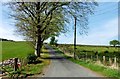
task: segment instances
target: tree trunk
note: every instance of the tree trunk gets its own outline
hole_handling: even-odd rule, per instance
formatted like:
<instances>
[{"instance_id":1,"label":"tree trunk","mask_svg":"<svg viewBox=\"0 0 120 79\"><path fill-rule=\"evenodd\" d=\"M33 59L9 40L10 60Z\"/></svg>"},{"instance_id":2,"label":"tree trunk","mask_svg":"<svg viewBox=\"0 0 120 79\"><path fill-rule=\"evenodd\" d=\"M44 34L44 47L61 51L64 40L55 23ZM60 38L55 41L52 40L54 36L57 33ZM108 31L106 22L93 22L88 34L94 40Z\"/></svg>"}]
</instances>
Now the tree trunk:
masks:
<instances>
[{"instance_id":1,"label":"tree trunk","mask_svg":"<svg viewBox=\"0 0 120 79\"><path fill-rule=\"evenodd\" d=\"M37 57L37 41L35 45L35 51L34 53Z\"/></svg>"},{"instance_id":2,"label":"tree trunk","mask_svg":"<svg viewBox=\"0 0 120 79\"><path fill-rule=\"evenodd\" d=\"M41 36L38 37L37 45L37 49L36 54L37 52L37 57L40 57L40 54L42 46Z\"/></svg>"},{"instance_id":3,"label":"tree trunk","mask_svg":"<svg viewBox=\"0 0 120 79\"><path fill-rule=\"evenodd\" d=\"M37 2L37 9L36 7L37 13L37 24L38 22L37 29L37 35L38 33L37 40L37 50L36 48L37 57L40 57L41 47L42 46L41 43L42 45L41 40L41 32L40 27L41 29L40 20L40 2Z\"/></svg>"}]
</instances>

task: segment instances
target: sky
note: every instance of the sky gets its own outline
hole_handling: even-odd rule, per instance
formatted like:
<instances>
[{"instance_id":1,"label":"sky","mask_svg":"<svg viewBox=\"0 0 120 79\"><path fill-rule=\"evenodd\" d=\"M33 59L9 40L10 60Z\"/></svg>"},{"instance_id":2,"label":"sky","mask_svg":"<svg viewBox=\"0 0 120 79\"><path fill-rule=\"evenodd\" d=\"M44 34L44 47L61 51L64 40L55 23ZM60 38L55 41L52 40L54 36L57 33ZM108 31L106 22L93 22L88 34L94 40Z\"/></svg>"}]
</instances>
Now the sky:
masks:
<instances>
[{"instance_id":1,"label":"sky","mask_svg":"<svg viewBox=\"0 0 120 79\"><path fill-rule=\"evenodd\" d=\"M77 44L94 45L109 45L109 41L114 40L114 39L118 40L118 3L116 2L112 2L109 1L105 2L98 2L99 6L95 9L94 15L89 16L89 22L88 27L90 28L86 31L88 32L87 35L83 34L85 35L80 35L79 32L80 30L77 26ZM21 36L17 34L16 34L15 30L16 28L13 23L15 21L9 17L8 12L10 12L8 8L4 6L0 3L0 38L4 38L13 40L18 41L22 41L24 39L23 36ZM58 40L58 43L67 44L73 44L74 42L73 36L74 32L73 29L70 29L70 31L64 34L62 34L58 37L55 38ZM73 28L74 24L72 23L70 23L69 26ZM44 42L48 42L51 40L49 39Z\"/></svg>"}]
</instances>

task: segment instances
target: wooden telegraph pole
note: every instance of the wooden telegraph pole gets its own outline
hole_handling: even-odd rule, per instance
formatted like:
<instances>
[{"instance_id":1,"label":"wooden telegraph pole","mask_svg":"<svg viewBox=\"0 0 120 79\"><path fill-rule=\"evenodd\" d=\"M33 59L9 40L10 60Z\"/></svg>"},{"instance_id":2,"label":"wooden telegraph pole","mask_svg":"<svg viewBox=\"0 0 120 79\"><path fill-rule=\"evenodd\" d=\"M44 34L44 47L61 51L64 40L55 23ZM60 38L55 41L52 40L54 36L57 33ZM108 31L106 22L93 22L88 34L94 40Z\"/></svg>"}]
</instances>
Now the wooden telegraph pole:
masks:
<instances>
[{"instance_id":1,"label":"wooden telegraph pole","mask_svg":"<svg viewBox=\"0 0 120 79\"><path fill-rule=\"evenodd\" d=\"M76 59L76 20L77 20L75 16L74 17L74 59Z\"/></svg>"}]
</instances>

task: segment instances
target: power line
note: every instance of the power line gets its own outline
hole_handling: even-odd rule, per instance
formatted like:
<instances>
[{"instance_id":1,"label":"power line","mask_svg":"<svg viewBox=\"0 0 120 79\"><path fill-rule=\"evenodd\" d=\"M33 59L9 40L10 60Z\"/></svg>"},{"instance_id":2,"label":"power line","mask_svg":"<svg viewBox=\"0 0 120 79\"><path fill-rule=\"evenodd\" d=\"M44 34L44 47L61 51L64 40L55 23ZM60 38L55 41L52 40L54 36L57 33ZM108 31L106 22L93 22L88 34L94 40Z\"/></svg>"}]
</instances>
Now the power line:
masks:
<instances>
[{"instance_id":1,"label":"power line","mask_svg":"<svg viewBox=\"0 0 120 79\"><path fill-rule=\"evenodd\" d=\"M113 14L115 15L114 13L119 11L118 10L120 7L113 9L91 16L91 18L98 17L104 14L108 14L108 13L110 14L110 13L112 13L111 15L113 15ZM95 21L93 19L92 24L94 24L95 22L99 22L101 19L100 20L96 20ZM114 13L112 13L112 12L114 12ZM104 18L101 18L104 19ZM111 11L113 11L111 12ZM110 17L110 16L109 16ZM105 17L106 18L106 17Z\"/></svg>"},{"instance_id":2,"label":"power line","mask_svg":"<svg viewBox=\"0 0 120 79\"><path fill-rule=\"evenodd\" d=\"M104 14L111 13L112 10L113 12L117 10L118 12L118 8L119 8L120 8L120 7L114 9L106 11L101 13L95 14L93 14L92 18L97 17Z\"/></svg>"},{"instance_id":3,"label":"power line","mask_svg":"<svg viewBox=\"0 0 120 79\"><path fill-rule=\"evenodd\" d=\"M116 6L116 4L112 5L109 6L103 8L105 8L108 9L106 8L110 9L110 7ZM103 11L103 9L98 9L100 10L96 10L99 11ZM102 8L101 6L100 8Z\"/></svg>"},{"instance_id":4,"label":"power line","mask_svg":"<svg viewBox=\"0 0 120 79\"><path fill-rule=\"evenodd\" d=\"M101 21L102 20L107 18L105 17L109 17L114 14L115 15L113 12L110 16L102 17L103 18L100 17L99 19L95 20L90 20L88 21L92 23L89 24L94 24ZM117 12L117 11L116 10L116 12Z\"/></svg>"}]
</instances>

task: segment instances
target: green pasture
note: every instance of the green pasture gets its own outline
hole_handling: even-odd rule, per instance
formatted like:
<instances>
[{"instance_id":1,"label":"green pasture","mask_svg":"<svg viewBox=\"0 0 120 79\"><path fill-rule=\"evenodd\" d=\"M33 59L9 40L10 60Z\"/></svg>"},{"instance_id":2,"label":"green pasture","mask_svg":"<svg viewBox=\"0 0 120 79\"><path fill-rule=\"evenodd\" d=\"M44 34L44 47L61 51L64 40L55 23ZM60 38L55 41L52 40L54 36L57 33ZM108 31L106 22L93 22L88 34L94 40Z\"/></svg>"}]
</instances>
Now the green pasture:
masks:
<instances>
[{"instance_id":1,"label":"green pasture","mask_svg":"<svg viewBox=\"0 0 120 79\"><path fill-rule=\"evenodd\" d=\"M103 52L105 51L114 52L114 51L118 52L118 47L114 47L106 46L77 46L77 49L83 51L83 50L88 51L92 51L97 52L95 51L99 52ZM72 47L73 49L73 46Z\"/></svg>"},{"instance_id":2,"label":"green pasture","mask_svg":"<svg viewBox=\"0 0 120 79\"><path fill-rule=\"evenodd\" d=\"M34 51L33 47L29 46L31 45L27 43L29 42L21 41L17 42L3 41L2 44L2 60L4 60L15 57L22 58L26 57L28 54L29 53L33 53Z\"/></svg>"},{"instance_id":3,"label":"green pasture","mask_svg":"<svg viewBox=\"0 0 120 79\"><path fill-rule=\"evenodd\" d=\"M77 44L76 49L77 47L76 52L95 52L102 53L106 51L110 52L108 53L119 52L120 48L119 47L107 46L97 46L83 45L78 45ZM67 45L62 44L64 45L58 45L58 47L63 48L65 48L63 49L70 51L68 50L73 51L74 50L74 46L72 45L67 44L69 45L65 44Z\"/></svg>"}]
</instances>

